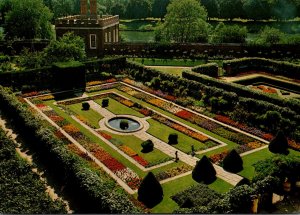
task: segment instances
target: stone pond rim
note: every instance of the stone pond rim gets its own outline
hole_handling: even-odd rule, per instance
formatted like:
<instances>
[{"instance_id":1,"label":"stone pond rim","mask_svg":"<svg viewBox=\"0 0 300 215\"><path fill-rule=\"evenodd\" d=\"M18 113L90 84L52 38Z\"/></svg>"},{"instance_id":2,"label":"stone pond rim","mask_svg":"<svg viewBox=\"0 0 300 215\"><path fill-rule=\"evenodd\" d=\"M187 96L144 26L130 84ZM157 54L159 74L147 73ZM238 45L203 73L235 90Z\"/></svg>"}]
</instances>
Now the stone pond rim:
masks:
<instances>
[{"instance_id":1,"label":"stone pond rim","mask_svg":"<svg viewBox=\"0 0 300 215\"><path fill-rule=\"evenodd\" d=\"M139 122L138 120L134 119L129 116L117 116L112 118L111 118L106 121L106 126L115 131L122 133L131 133L136 132L142 129L143 127L143 123ZM128 127L127 129L123 129L120 127L120 123L123 119L124 120L128 121Z\"/></svg>"}]
</instances>

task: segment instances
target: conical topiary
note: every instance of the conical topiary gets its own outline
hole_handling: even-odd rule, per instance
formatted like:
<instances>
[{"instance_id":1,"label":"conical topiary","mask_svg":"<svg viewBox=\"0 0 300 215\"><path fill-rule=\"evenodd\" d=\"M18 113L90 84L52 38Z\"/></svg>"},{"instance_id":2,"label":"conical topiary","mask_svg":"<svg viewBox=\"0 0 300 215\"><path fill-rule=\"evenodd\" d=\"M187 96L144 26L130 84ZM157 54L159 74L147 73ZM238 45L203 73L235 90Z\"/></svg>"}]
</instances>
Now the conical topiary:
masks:
<instances>
[{"instance_id":1,"label":"conical topiary","mask_svg":"<svg viewBox=\"0 0 300 215\"><path fill-rule=\"evenodd\" d=\"M160 183L158 181L152 172L149 172L143 180L138 190L138 200L142 202L149 208L151 208L158 204L163 198L163 190Z\"/></svg>"},{"instance_id":2,"label":"conical topiary","mask_svg":"<svg viewBox=\"0 0 300 215\"><path fill-rule=\"evenodd\" d=\"M200 159L202 160L198 161L192 173L192 178L196 181L200 183L200 182L204 182L205 184L209 184L216 180L216 172L212 164L206 156L205 155Z\"/></svg>"},{"instance_id":3,"label":"conical topiary","mask_svg":"<svg viewBox=\"0 0 300 215\"><path fill-rule=\"evenodd\" d=\"M229 154L224 158L223 163L223 168L227 171L235 173L240 172L242 169L243 171L243 161L239 154L237 153L235 149L232 149Z\"/></svg>"},{"instance_id":4,"label":"conical topiary","mask_svg":"<svg viewBox=\"0 0 300 215\"><path fill-rule=\"evenodd\" d=\"M288 148L288 142L286 137L283 132L283 131L280 130L272 141L270 142L268 147L270 152L274 153L287 154L289 153Z\"/></svg>"}]
</instances>

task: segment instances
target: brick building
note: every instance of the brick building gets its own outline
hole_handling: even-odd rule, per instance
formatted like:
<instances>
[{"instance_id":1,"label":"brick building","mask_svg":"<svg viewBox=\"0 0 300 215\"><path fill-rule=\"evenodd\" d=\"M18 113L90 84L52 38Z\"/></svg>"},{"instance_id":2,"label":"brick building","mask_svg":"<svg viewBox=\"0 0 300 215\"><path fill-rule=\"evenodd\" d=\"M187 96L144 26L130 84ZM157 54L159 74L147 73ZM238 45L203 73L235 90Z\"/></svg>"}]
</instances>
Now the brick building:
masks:
<instances>
[{"instance_id":1,"label":"brick building","mask_svg":"<svg viewBox=\"0 0 300 215\"><path fill-rule=\"evenodd\" d=\"M103 56L104 52L104 44L115 43L119 43L119 16L112 16L108 15L102 16L97 15L97 0L89 0L89 5L87 0L80 0L81 8L81 14L79 15L64 17L57 19L55 23L56 37L61 37L67 32L74 32L74 34L80 36L84 39L86 47L86 52L89 57L93 57L95 56L99 57Z\"/></svg>"}]
</instances>

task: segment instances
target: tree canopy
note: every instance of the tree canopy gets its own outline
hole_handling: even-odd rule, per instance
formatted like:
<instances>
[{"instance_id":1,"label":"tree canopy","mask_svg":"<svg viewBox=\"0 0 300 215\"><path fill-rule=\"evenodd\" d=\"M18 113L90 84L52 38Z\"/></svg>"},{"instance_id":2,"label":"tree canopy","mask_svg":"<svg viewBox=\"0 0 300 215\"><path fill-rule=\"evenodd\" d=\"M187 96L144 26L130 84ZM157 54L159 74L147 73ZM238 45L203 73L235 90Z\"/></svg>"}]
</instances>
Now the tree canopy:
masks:
<instances>
[{"instance_id":1,"label":"tree canopy","mask_svg":"<svg viewBox=\"0 0 300 215\"><path fill-rule=\"evenodd\" d=\"M157 32L159 35L157 38L162 40L179 42L183 43L188 42L202 42L207 41L208 35L208 25L206 22L207 17L207 13L204 7L200 5L198 1L194 0L173 0L167 8L167 13L165 17L165 22L158 27Z\"/></svg>"},{"instance_id":2,"label":"tree canopy","mask_svg":"<svg viewBox=\"0 0 300 215\"><path fill-rule=\"evenodd\" d=\"M42 0L11 0L11 4L12 8L6 13L5 20L5 24L6 36L9 38L20 38L31 39L36 38L49 39L53 37L53 32L50 21L52 17L52 14L48 8L44 5Z\"/></svg>"}]
</instances>

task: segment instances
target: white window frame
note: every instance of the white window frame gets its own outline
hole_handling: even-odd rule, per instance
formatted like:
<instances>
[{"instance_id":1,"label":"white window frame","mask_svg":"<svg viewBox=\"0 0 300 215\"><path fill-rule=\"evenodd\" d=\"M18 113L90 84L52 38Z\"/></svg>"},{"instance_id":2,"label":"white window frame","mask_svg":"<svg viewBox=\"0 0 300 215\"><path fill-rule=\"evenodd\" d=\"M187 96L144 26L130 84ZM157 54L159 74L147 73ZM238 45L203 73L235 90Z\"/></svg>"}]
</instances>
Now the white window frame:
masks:
<instances>
[{"instance_id":1,"label":"white window frame","mask_svg":"<svg viewBox=\"0 0 300 215\"><path fill-rule=\"evenodd\" d=\"M97 35L95 34L90 34L90 49L97 49ZM94 45L96 46L91 46L93 45L92 42L92 37L94 40L95 44Z\"/></svg>"},{"instance_id":2,"label":"white window frame","mask_svg":"<svg viewBox=\"0 0 300 215\"><path fill-rule=\"evenodd\" d=\"M105 33L105 43L109 42L108 41L108 35L106 31Z\"/></svg>"}]
</instances>

